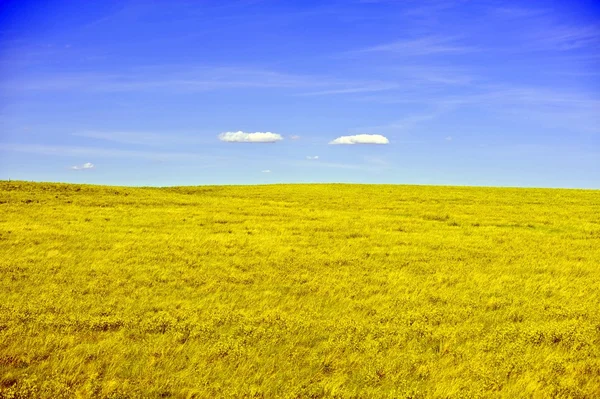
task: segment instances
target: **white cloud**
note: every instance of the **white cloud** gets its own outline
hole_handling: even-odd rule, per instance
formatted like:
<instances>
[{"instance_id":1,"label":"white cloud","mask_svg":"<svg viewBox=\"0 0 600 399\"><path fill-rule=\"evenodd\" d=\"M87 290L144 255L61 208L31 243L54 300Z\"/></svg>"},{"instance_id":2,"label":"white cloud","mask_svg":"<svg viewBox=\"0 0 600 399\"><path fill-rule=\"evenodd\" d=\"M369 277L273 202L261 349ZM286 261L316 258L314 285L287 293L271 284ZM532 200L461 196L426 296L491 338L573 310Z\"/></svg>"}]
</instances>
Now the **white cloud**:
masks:
<instances>
[{"instance_id":1,"label":"white cloud","mask_svg":"<svg viewBox=\"0 0 600 399\"><path fill-rule=\"evenodd\" d=\"M85 163L82 165L76 165L71 167L72 170L81 170L92 169L96 167L91 163L87 162L89 163Z\"/></svg>"},{"instance_id":2,"label":"white cloud","mask_svg":"<svg viewBox=\"0 0 600 399\"><path fill-rule=\"evenodd\" d=\"M319 156L307 156L306 159L309 160L318 160L319 158Z\"/></svg>"},{"instance_id":3,"label":"white cloud","mask_svg":"<svg viewBox=\"0 0 600 399\"><path fill-rule=\"evenodd\" d=\"M271 170L267 170L269 169L265 170L262 170L262 173L271 173Z\"/></svg>"},{"instance_id":4,"label":"white cloud","mask_svg":"<svg viewBox=\"0 0 600 399\"><path fill-rule=\"evenodd\" d=\"M359 135L345 136L341 136L332 141L328 144L344 144L348 145L359 144L389 144L389 140L385 137L381 135L375 134L357 134Z\"/></svg>"},{"instance_id":5,"label":"white cloud","mask_svg":"<svg viewBox=\"0 0 600 399\"><path fill-rule=\"evenodd\" d=\"M255 143L272 143L283 140L283 137L279 134L268 132L263 132L247 133L240 131L236 132L224 132L219 135L219 140L226 142L232 142Z\"/></svg>"},{"instance_id":6,"label":"white cloud","mask_svg":"<svg viewBox=\"0 0 600 399\"><path fill-rule=\"evenodd\" d=\"M292 140L296 140L300 139L300 136L296 135L291 135L289 138Z\"/></svg>"}]
</instances>

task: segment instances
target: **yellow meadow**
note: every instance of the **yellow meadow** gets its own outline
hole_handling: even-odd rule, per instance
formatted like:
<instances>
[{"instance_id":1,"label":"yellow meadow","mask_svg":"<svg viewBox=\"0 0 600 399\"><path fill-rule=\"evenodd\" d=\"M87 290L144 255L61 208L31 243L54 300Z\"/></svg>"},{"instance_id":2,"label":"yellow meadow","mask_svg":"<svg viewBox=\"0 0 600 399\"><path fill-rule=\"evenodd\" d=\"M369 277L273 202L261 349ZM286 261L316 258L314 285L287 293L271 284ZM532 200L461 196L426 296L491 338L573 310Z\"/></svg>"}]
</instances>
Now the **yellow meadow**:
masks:
<instances>
[{"instance_id":1,"label":"yellow meadow","mask_svg":"<svg viewBox=\"0 0 600 399\"><path fill-rule=\"evenodd\" d=\"M468 397L600 397L600 190L575 190L373 185L294 185L137 188L2 181L0 189L0 398L59 397L124 398L195 397L371 398Z\"/></svg>"}]
</instances>

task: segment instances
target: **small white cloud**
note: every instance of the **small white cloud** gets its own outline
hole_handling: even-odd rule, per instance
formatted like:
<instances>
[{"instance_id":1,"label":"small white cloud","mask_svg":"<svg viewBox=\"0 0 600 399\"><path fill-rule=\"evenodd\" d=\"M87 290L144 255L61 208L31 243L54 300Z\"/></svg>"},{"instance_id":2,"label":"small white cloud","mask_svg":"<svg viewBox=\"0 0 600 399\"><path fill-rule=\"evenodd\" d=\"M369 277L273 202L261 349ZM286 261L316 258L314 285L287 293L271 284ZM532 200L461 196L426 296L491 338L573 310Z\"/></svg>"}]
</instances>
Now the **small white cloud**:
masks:
<instances>
[{"instance_id":1,"label":"small white cloud","mask_svg":"<svg viewBox=\"0 0 600 399\"><path fill-rule=\"evenodd\" d=\"M309 160L318 160L319 158L319 156L307 156L306 159Z\"/></svg>"},{"instance_id":2,"label":"small white cloud","mask_svg":"<svg viewBox=\"0 0 600 399\"><path fill-rule=\"evenodd\" d=\"M339 137L328 143L336 145L340 144L348 145L361 144L389 144L389 140L384 136L376 134L357 134L359 135L343 136Z\"/></svg>"},{"instance_id":3,"label":"small white cloud","mask_svg":"<svg viewBox=\"0 0 600 399\"><path fill-rule=\"evenodd\" d=\"M447 141L452 141L453 140L452 136L448 136L444 139Z\"/></svg>"},{"instance_id":4,"label":"small white cloud","mask_svg":"<svg viewBox=\"0 0 600 399\"><path fill-rule=\"evenodd\" d=\"M272 143L283 140L283 137L279 134L268 132L260 132L248 133L239 131L237 132L224 132L219 135L219 140L226 142L256 143Z\"/></svg>"},{"instance_id":5,"label":"small white cloud","mask_svg":"<svg viewBox=\"0 0 600 399\"><path fill-rule=\"evenodd\" d=\"M85 163L82 165L76 165L71 167L72 170L81 170L92 169L96 167L91 163L87 162L89 163Z\"/></svg>"},{"instance_id":6,"label":"small white cloud","mask_svg":"<svg viewBox=\"0 0 600 399\"><path fill-rule=\"evenodd\" d=\"M265 170L262 170L262 173L271 173L271 170L267 170L269 169Z\"/></svg>"},{"instance_id":7,"label":"small white cloud","mask_svg":"<svg viewBox=\"0 0 600 399\"><path fill-rule=\"evenodd\" d=\"M289 138L292 140L296 140L300 139L300 136L296 135L291 135Z\"/></svg>"}]
</instances>

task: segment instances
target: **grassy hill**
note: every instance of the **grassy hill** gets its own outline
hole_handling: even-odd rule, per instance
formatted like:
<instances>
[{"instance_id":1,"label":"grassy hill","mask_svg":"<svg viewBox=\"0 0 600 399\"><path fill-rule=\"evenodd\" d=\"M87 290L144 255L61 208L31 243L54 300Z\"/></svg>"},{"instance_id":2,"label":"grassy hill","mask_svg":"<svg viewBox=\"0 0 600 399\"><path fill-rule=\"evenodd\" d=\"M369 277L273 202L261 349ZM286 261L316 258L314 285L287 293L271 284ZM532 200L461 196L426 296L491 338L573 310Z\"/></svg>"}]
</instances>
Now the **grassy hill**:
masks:
<instances>
[{"instance_id":1,"label":"grassy hill","mask_svg":"<svg viewBox=\"0 0 600 399\"><path fill-rule=\"evenodd\" d=\"M0 181L0 398L125 397L314 397L413 397L600 397L600 191L379 185L295 185L138 188Z\"/></svg>"}]
</instances>

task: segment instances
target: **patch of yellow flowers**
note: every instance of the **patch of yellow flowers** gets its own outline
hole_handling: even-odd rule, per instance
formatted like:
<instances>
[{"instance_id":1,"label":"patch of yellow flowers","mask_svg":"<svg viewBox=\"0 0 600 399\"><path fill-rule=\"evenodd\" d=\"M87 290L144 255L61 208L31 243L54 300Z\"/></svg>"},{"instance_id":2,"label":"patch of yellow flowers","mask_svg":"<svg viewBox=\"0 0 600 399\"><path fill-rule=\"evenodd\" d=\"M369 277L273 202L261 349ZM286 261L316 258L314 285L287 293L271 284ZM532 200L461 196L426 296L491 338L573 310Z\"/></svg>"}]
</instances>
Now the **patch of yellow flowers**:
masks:
<instances>
[{"instance_id":1,"label":"patch of yellow flowers","mask_svg":"<svg viewBox=\"0 0 600 399\"><path fill-rule=\"evenodd\" d=\"M286 398L553 397L600 398L600 191L374 185L296 185L135 188L2 181L0 189L0 398L42 397L147 398L281 397Z\"/></svg>"}]
</instances>

